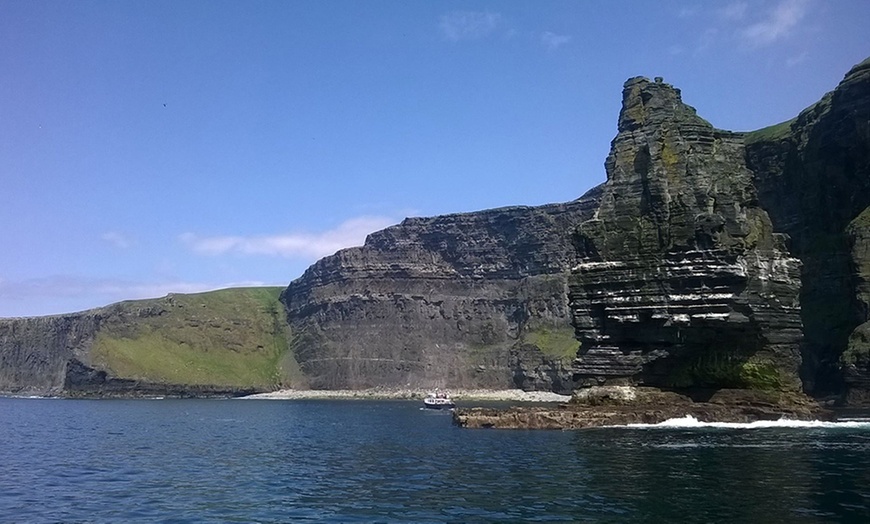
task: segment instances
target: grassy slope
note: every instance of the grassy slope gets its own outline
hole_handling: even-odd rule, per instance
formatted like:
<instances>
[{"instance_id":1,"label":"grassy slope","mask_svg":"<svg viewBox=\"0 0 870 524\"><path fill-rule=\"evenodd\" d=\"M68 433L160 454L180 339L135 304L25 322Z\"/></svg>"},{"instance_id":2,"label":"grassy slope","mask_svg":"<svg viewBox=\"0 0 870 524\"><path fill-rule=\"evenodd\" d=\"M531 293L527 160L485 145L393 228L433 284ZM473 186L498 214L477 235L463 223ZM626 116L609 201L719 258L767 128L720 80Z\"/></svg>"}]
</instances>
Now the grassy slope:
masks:
<instances>
[{"instance_id":1,"label":"grassy slope","mask_svg":"<svg viewBox=\"0 0 870 524\"><path fill-rule=\"evenodd\" d=\"M782 139L788 136L791 132L791 125L795 122L796 118L794 118L787 121L747 133L745 139L745 143L749 144L761 141L774 141Z\"/></svg>"},{"instance_id":2,"label":"grassy slope","mask_svg":"<svg viewBox=\"0 0 870 524\"><path fill-rule=\"evenodd\" d=\"M92 364L107 370L112 376L175 384L205 384L225 386L274 388L299 384L304 379L288 346L289 332L282 305L278 300L282 287L228 289L205 293L186 295L176 294L158 299L123 302L106 308L103 322L91 352Z\"/></svg>"},{"instance_id":3,"label":"grassy slope","mask_svg":"<svg viewBox=\"0 0 870 524\"><path fill-rule=\"evenodd\" d=\"M524 334L524 341L536 346L548 357L570 361L576 357L580 344L575 335L573 328L567 327L549 327L543 326Z\"/></svg>"}]
</instances>

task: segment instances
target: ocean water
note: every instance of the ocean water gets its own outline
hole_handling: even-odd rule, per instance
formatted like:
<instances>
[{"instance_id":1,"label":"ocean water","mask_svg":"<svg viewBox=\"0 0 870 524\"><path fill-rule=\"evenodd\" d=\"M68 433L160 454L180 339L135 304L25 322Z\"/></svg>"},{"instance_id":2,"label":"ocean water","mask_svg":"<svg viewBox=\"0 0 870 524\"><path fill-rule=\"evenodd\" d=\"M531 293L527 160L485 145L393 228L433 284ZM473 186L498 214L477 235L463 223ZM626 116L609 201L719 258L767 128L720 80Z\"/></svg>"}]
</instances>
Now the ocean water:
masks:
<instances>
[{"instance_id":1,"label":"ocean water","mask_svg":"<svg viewBox=\"0 0 870 524\"><path fill-rule=\"evenodd\" d=\"M449 413L423 410L418 403L405 401L104 400L98 401L0 398L0 522L657 522L870 522L870 424L866 420L835 424L710 427L685 418L664 426L605 428L576 431L469 430L453 427Z\"/></svg>"}]
</instances>

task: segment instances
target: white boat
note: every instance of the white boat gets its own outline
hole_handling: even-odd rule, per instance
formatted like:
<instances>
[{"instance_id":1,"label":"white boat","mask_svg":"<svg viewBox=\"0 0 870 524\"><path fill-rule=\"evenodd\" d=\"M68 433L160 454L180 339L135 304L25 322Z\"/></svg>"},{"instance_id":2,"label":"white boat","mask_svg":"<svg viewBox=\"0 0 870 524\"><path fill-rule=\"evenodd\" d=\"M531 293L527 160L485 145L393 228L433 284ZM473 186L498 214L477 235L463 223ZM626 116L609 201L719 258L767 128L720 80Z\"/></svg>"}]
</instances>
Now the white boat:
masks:
<instances>
[{"instance_id":1,"label":"white boat","mask_svg":"<svg viewBox=\"0 0 870 524\"><path fill-rule=\"evenodd\" d=\"M436 391L428 394L424 399L424 407L431 409L451 409L455 407L454 402L450 398L448 393L436 390Z\"/></svg>"}]
</instances>

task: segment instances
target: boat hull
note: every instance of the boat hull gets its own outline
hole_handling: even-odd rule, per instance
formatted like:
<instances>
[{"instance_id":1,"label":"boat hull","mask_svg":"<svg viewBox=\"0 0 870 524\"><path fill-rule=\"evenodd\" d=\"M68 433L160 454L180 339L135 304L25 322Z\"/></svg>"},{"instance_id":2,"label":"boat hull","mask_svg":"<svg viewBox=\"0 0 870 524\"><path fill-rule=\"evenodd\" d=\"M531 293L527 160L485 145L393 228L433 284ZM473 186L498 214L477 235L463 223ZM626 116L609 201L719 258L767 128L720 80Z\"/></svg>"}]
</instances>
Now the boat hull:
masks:
<instances>
[{"instance_id":1,"label":"boat hull","mask_svg":"<svg viewBox=\"0 0 870 524\"><path fill-rule=\"evenodd\" d=\"M426 400L424 400L424 407L428 409L434 409L439 410L448 409L452 409L456 406L452 401L442 402L433 402Z\"/></svg>"}]
</instances>

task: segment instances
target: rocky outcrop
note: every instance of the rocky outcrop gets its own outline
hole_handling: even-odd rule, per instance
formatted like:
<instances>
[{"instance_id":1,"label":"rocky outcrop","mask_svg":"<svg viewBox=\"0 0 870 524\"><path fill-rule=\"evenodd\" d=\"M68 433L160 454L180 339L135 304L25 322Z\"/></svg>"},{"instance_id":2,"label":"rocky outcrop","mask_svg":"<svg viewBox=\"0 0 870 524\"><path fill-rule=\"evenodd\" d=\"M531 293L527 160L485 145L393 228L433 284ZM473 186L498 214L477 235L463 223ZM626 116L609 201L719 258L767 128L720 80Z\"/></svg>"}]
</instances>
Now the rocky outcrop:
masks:
<instances>
[{"instance_id":1,"label":"rocky outcrop","mask_svg":"<svg viewBox=\"0 0 870 524\"><path fill-rule=\"evenodd\" d=\"M753 175L745 163L743 135L715 129L681 101L680 91L658 79L634 78L625 83L618 131L606 163L607 178L596 215L579 226L576 237L582 259L571 276L571 305L581 349L574 370L579 386L637 384L665 387L766 387L798 389L801 332L799 301L801 264L786 251L787 238L774 232L769 216L759 204L753 184Z\"/></svg>"},{"instance_id":2,"label":"rocky outcrop","mask_svg":"<svg viewBox=\"0 0 870 524\"><path fill-rule=\"evenodd\" d=\"M573 370L572 362L575 351L568 350L572 356L549 355L543 352L539 346L532 344L527 343L523 344L516 344L511 351L510 367L513 371L513 382L514 386L525 391L541 391L552 392L564 395L569 395L574 391ZM567 348L577 348L576 342L567 342L563 345Z\"/></svg>"},{"instance_id":3,"label":"rocky outcrop","mask_svg":"<svg viewBox=\"0 0 870 524\"><path fill-rule=\"evenodd\" d=\"M865 211L870 203L870 63L870 58L854 67L837 87L792 121L747 135L746 163L753 172L759 203L768 213L775 229L791 236L791 252L802 261L800 302L804 336L802 377L805 389L817 395L848 393L852 397L866 395L870 372L862 340L867 328L861 326L869 320L867 279L868 269L868 220Z\"/></svg>"},{"instance_id":4,"label":"rocky outcrop","mask_svg":"<svg viewBox=\"0 0 870 524\"><path fill-rule=\"evenodd\" d=\"M569 203L535 207L514 207L428 218L408 218L400 224L370 235L362 247L346 249L317 262L287 288L282 297L294 337L292 347L301 367L315 388L355 388L393 386L476 388L546 387L569 392L571 384L561 379L577 348L570 325L571 319L567 301L566 271L578 261L570 233L576 225L590 216L598 201L595 189L582 198Z\"/></svg>"},{"instance_id":5,"label":"rocky outcrop","mask_svg":"<svg viewBox=\"0 0 870 524\"><path fill-rule=\"evenodd\" d=\"M591 388L593 393L575 397L571 402L547 407L512 407L508 409L486 408L457 408L453 414L453 424L467 428L525 429L551 429L568 430L607 426L635 424L658 424L667 420L683 418L689 416L701 422L749 423L759 421L772 421L784 418L792 420L831 420L833 415L802 395L752 390L721 390L708 395L702 401L672 392L662 391L651 388L609 387Z\"/></svg>"}]
</instances>

